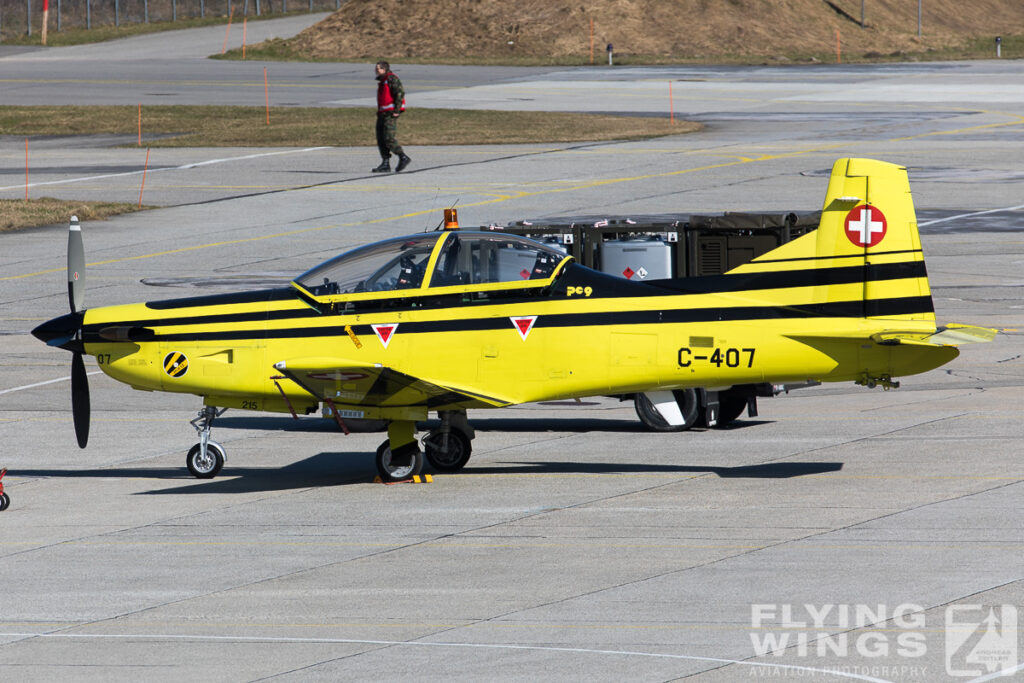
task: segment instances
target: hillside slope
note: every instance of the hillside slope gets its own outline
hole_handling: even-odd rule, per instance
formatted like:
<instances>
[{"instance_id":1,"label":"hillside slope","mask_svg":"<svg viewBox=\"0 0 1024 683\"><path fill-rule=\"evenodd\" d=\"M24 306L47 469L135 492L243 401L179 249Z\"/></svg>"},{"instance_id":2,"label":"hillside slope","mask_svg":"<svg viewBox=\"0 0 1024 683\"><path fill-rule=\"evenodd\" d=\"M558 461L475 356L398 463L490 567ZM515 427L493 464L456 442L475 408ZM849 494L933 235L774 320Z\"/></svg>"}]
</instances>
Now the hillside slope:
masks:
<instances>
[{"instance_id":1,"label":"hillside slope","mask_svg":"<svg viewBox=\"0 0 1024 683\"><path fill-rule=\"evenodd\" d=\"M611 43L618 54L649 55L699 60L719 55L757 56L834 53L838 28L845 53L919 52L959 44L971 36L1024 34L1024 2L1017 0L923 0L922 37L917 36L917 4L911 0L870 0L865 3L865 28L860 27L862 0L592 0L585 4L563 0L386 0L348 0L338 11L293 39L290 47L305 56L329 59L390 59L519 56L588 57L591 49L590 24L593 20L595 53L603 60L605 45Z\"/></svg>"}]
</instances>

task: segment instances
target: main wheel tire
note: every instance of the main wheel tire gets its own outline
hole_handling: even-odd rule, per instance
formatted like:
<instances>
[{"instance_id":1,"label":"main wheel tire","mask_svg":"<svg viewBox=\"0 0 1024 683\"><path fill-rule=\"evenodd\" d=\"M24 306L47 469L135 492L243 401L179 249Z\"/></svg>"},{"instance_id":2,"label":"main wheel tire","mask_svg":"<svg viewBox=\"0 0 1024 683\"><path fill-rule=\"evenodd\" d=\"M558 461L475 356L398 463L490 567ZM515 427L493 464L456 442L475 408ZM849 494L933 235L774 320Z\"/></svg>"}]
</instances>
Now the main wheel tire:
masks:
<instances>
[{"instance_id":1,"label":"main wheel tire","mask_svg":"<svg viewBox=\"0 0 1024 683\"><path fill-rule=\"evenodd\" d=\"M186 461L187 468L194 477L202 479L214 478L221 470L225 461L225 453L223 447L212 441L207 442L207 457L203 458L201 452L201 444L197 443L189 451Z\"/></svg>"},{"instance_id":2,"label":"main wheel tire","mask_svg":"<svg viewBox=\"0 0 1024 683\"><path fill-rule=\"evenodd\" d=\"M10 503L10 499L9 494L3 493L0 496L0 511L4 511L9 507Z\"/></svg>"},{"instance_id":3,"label":"main wheel tire","mask_svg":"<svg viewBox=\"0 0 1024 683\"><path fill-rule=\"evenodd\" d=\"M746 408L748 399L746 395L729 392L723 392L719 394L719 416L716 427L723 427L736 420L743 412Z\"/></svg>"},{"instance_id":4,"label":"main wheel tire","mask_svg":"<svg viewBox=\"0 0 1024 683\"><path fill-rule=\"evenodd\" d=\"M391 450L389 441L384 441L377 449L375 461L377 469L382 481L387 482L401 481L406 480L420 473L423 462L423 455L418 448L412 456L411 464L407 466L395 466L391 464Z\"/></svg>"},{"instance_id":5,"label":"main wheel tire","mask_svg":"<svg viewBox=\"0 0 1024 683\"><path fill-rule=\"evenodd\" d=\"M672 391L683 418L683 425L670 425L657 410L652 402L642 393L636 394L634 399L635 409L640 421L652 431L665 432L675 432L688 430L695 426L698 420L699 409L697 391L693 388L682 390L676 390Z\"/></svg>"},{"instance_id":6,"label":"main wheel tire","mask_svg":"<svg viewBox=\"0 0 1024 683\"><path fill-rule=\"evenodd\" d=\"M470 458L472 450L470 439L462 431L453 428L449 431L447 452L442 452L439 447L443 437L439 432L433 432L424 440L425 456L430 465L438 472L455 472L461 470L467 463ZM434 446L435 440L438 445Z\"/></svg>"}]
</instances>

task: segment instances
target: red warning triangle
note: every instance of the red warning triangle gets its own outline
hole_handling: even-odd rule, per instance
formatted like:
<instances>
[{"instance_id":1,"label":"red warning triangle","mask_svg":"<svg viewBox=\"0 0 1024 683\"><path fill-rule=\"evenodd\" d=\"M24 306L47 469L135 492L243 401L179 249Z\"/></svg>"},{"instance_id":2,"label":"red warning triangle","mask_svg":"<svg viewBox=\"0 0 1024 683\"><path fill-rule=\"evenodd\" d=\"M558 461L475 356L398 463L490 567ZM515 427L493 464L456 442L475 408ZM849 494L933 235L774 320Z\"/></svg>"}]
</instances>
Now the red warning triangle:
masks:
<instances>
[{"instance_id":1,"label":"red warning triangle","mask_svg":"<svg viewBox=\"0 0 1024 683\"><path fill-rule=\"evenodd\" d=\"M388 324L376 324L370 325L386 350L399 325L398 323L390 323Z\"/></svg>"},{"instance_id":2,"label":"red warning triangle","mask_svg":"<svg viewBox=\"0 0 1024 683\"><path fill-rule=\"evenodd\" d=\"M535 316L526 316L510 317L510 319L523 340L525 341L536 321L538 316L534 315Z\"/></svg>"}]
</instances>

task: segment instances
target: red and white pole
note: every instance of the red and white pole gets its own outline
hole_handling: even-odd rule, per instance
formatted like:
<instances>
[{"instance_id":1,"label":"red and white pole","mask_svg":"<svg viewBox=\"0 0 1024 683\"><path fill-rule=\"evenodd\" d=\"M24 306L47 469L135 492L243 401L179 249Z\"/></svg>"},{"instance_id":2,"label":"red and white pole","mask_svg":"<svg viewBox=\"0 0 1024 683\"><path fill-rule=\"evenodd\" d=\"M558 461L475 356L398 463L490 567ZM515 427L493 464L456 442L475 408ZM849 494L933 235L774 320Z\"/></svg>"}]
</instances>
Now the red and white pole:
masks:
<instances>
[{"instance_id":1,"label":"red and white pole","mask_svg":"<svg viewBox=\"0 0 1024 683\"><path fill-rule=\"evenodd\" d=\"M48 22L49 0L43 0L43 14L42 21L41 44L45 46L47 43L47 30Z\"/></svg>"}]
</instances>

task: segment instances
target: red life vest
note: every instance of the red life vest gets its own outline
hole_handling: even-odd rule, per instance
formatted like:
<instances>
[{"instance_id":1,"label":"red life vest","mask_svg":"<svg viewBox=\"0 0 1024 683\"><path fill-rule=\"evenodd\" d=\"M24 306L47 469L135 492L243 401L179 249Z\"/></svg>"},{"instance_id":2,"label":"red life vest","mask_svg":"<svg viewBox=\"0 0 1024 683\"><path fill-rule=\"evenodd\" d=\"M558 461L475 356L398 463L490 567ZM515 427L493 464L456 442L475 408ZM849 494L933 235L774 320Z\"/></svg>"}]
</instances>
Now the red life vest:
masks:
<instances>
[{"instance_id":1,"label":"red life vest","mask_svg":"<svg viewBox=\"0 0 1024 683\"><path fill-rule=\"evenodd\" d=\"M393 74L389 71L383 78L379 79L377 95L378 113L390 112L395 110L395 103L388 82L388 78ZM397 111L404 112L405 108L405 101L404 97Z\"/></svg>"}]
</instances>

